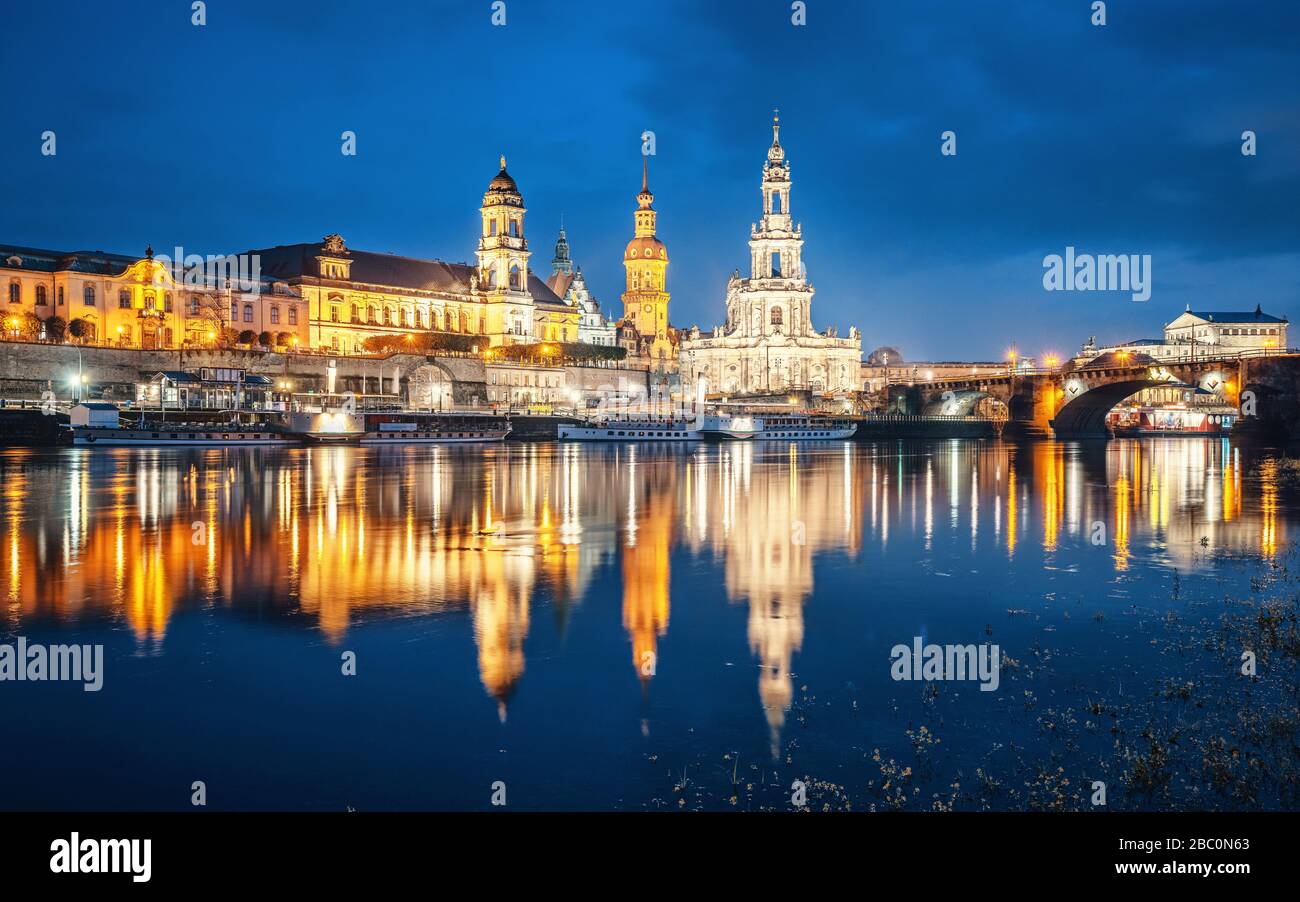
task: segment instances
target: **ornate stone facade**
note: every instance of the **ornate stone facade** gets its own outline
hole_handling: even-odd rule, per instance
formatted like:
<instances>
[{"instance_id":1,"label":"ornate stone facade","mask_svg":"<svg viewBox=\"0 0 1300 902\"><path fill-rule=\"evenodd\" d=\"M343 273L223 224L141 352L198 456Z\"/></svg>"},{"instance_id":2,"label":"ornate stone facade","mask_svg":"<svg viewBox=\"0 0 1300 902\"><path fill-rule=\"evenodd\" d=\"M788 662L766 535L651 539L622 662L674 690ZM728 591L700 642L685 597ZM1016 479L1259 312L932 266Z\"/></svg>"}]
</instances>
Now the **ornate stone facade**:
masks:
<instances>
[{"instance_id":1,"label":"ornate stone facade","mask_svg":"<svg viewBox=\"0 0 1300 902\"><path fill-rule=\"evenodd\" d=\"M726 298L727 322L706 336L695 326L683 340L681 348L681 370L684 387L696 386L702 379L709 394L758 394L802 389L820 393L852 392L857 386L862 346L857 329L851 327L847 338L838 337L833 327L822 334L813 327L810 314L814 288L808 280L802 258L801 225L795 224L790 213L791 186L790 166L779 140L779 120L773 120L773 139L763 170L761 187L763 216L750 230L751 271L748 279L735 272L728 283Z\"/></svg>"}]
</instances>

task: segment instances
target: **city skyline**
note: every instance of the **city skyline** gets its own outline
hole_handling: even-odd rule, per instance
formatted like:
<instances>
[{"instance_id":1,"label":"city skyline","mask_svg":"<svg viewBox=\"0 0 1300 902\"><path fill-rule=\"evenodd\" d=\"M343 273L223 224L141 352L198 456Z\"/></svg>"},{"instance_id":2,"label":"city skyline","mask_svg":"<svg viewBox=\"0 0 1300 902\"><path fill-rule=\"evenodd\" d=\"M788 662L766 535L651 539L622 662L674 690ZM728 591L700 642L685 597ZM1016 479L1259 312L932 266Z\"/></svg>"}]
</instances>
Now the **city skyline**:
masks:
<instances>
[{"instance_id":1,"label":"city skyline","mask_svg":"<svg viewBox=\"0 0 1300 902\"><path fill-rule=\"evenodd\" d=\"M646 22L631 23L597 6L511 4L506 26L492 26L486 6L432 12L399 5L360 21L300 3L269 11L235 3L213 7L203 28L158 4L140 18L80 8L69 34L96 33L120 48L152 48L96 73L58 63L78 42L55 45L53 66L37 64L38 41L57 5L13 23L14 46L0 66L34 101L11 114L0 158L16 183L0 233L12 245L138 253L147 244L229 253L344 234L352 246L452 262L471 259L477 196L504 151L529 205L529 242L547 254L563 218L572 252L606 313L617 313L628 206L636 194L642 132L655 133L654 181L660 234L673 250L671 322L708 328L720 319L728 274L745 263L734 236L755 218L754 174L773 108L779 106L799 185L795 209L811 243L806 267L820 303L814 326L861 327L864 351L891 344L911 359L997 359L1013 341L1026 353L1071 353L1089 334L1113 342L1154 335L1184 308L1265 310L1294 319L1297 226L1285 203L1299 181L1294 118L1284 94L1298 67L1279 42L1292 11L1244 5L1224 24L1207 4L1117 12L1099 29L1077 11L1035 6L1007 23L984 11L951 11L936 22L924 10L810 9L806 26L790 26L788 5L691 7L672 4ZM1069 247L1092 253L1152 255L1151 301L1134 304L1127 292L1047 293L1041 259ZM507 97L509 113L498 116L420 109L421 99L466 76L481 97ZM574 47L540 63L525 53L512 66L479 65L504 34L521 47ZM337 66L338 54L361 54L383 40L396 48L383 74ZM268 42L297 51L295 67L270 79L253 29ZM860 41L869 77L845 80L836 68L846 41ZM1101 60L1056 60L1061 48L1105 40ZM658 77L664 64L699 74L725 64L729 78ZM456 47L435 41L441 26L482 38ZM1248 128L1258 135L1258 155L1243 156L1239 134ZM57 134L57 156L41 156L41 134ZM356 133L357 156L339 152L345 129ZM958 154L942 156L940 134L952 129ZM284 100L258 97L267 82L280 85ZM963 326L940 335L929 326L936 320ZM204 105L203 90L221 86L217 103ZM609 77L588 79L584 66L600 66ZM1220 56L1200 54L1212 38ZM415 53L432 40L438 55ZM969 28L989 41L970 43Z\"/></svg>"}]
</instances>

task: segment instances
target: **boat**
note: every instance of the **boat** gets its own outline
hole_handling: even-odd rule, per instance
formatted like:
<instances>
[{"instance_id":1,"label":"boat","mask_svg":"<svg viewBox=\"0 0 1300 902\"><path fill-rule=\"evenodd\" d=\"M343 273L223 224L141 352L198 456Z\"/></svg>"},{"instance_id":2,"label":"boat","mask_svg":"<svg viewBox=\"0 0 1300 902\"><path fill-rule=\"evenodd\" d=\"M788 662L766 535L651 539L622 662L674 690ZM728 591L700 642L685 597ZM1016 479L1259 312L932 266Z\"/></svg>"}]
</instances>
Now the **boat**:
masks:
<instances>
[{"instance_id":1,"label":"boat","mask_svg":"<svg viewBox=\"0 0 1300 902\"><path fill-rule=\"evenodd\" d=\"M72 443L76 446L139 446L156 447L179 446L270 445L293 445L299 441L298 437L288 432L278 423L253 424L168 421L146 422L143 418L134 426L121 426L119 409L115 405L98 402L87 402L74 407L71 414Z\"/></svg>"},{"instance_id":2,"label":"boat","mask_svg":"<svg viewBox=\"0 0 1300 902\"><path fill-rule=\"evenodd\" d=\"M557 434L561 441L655 442L679 443L700 440L702 436L698 427L698 418L694 420L645 418L641 419L619 419L597 420L576 424L560 424Z\"/></svg>"},{"instance_id":3,"label":"boat","mask_svg":"<svg viewBox=\"0 0 1300 902\"><path fill-rule=\"evenodd\" d=\"M363 429L359 440L362 445L493 442L505 440L512 428L508 419L477 415L446 415L400 411L399 412L365 413Z\"/></svg>"},{"instance_id":4,"label":"boat","mask_svg":"<svg viewBox=\"0 0 1300 902\"><path fill-rule=\"evenodd\" d=\"M1116 437L1177 437L1182 436L1199 437L1228 435L1238 415L1234 408L1209 408L1201 410L1190 409L1180 405L1171 405L1163 407L1136 407L1113 412L1107 418L1107 423Z\"/></svg>"},{"instance_id":5,"label":"boat","mask_svg":"<svg viewBox=\"0 0 1300 902\"><path fill-rule=\"evenodd\" d=\"M760 439L817 440L841 440L850 438L857 432L857 423L852 420L832 417L796 414L763 416L761 430L756 437Z\"/></svg>"}]
</instances>

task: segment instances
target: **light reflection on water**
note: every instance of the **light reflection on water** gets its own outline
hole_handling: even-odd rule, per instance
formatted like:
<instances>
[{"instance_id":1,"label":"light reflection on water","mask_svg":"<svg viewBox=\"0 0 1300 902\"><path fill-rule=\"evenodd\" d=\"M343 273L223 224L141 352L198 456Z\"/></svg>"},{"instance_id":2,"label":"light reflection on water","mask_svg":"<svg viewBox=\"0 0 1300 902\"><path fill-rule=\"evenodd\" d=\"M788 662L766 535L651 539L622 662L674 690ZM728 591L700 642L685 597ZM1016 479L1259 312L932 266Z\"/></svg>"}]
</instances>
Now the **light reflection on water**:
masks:
<instances>
[{"instance_id":1,"label":"light reflection on water","mask_svg":"<svg viewBox=\"0 0 1300 902\"><path fill-rule=\"evenodd\" d=\"M914 626L934 633L960 622L953 593L981 593L988 601L971 616L1028 605L1014 596L1019 587L1037 596L1077 590L1094 607L1135 601L1124 579L1133 571L1193 574L1215 568L1207 548L1274 556L1291 531L1276 458L1212 440L1129 440L1090 444L971 442L732 444L684 449L652 446L508 445L390 449L5 451L0 456L4 558L0 584L8 633L127 630L138 656L162 658L192 650L169 645L169 629L188 612L242 615L288 629L274 641L301 644L315 636L337 650L370 624L450 616L468 619L469 629L439 637L439 644L471 643L484 701L502 723L522 704L545 706L556 699L517 697L528 679L530 640L545 609L547 633L576 630L591 647L620 645L623 671L642 686L622 701L635 717L667 674L692 674L693 693L712 694L707 673L721 664L723 637L674 632L728 629L728 618L691 616L689 626L677 626L678 612L717 604L745 609L744 643L757 670L756 698L717 693L712 703L731 714L762 713L743 738L778 756L800 669L816 670L807 647L825 648L826 677L846 684L864 677L840 663L865 606L882 632L869 654L910 638ZM611 680L598 662L560 653L548 638L544 665ZM612 634L589 607L620 606L622 631ZM807 613L820 608L828 628L815 640ZM983 641L966 630L952 641Z\"/></svg>"}]
</instances>

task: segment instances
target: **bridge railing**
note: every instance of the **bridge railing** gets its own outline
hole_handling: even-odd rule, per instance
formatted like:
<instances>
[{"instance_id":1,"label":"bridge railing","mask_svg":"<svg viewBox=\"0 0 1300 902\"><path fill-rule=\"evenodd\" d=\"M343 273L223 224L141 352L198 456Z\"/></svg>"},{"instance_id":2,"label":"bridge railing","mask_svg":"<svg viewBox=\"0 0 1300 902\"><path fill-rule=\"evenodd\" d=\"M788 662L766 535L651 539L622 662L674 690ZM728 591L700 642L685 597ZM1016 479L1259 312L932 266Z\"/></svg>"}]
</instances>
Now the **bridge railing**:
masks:
<instances>
[{"instance_id":1,"label":"bridge railing","mask_svg":"<svg viewBox=\"0 0 1300 902\"><path fill-rule=\"evenodd\" d=\"M1119 360L1097 370L1147 368L1155 366L1180 365L1202 363L1234 362L1241 359L1256 359L1300 354L1300 348L1265 348L1261 349L1246 349L1230 352L1206 352L1168 357L1153 358L1150 362L1128 363ZM926 385L959 384L983 381L1003 380L1013 377L1068 375L1086 371L1082 368L1066 371L1059 368L1021 368L998 373L989 372L947 377L938 379L909 382L893 382L892 385Z\"/></svg>"}]
</instances>

